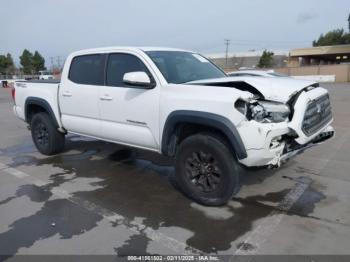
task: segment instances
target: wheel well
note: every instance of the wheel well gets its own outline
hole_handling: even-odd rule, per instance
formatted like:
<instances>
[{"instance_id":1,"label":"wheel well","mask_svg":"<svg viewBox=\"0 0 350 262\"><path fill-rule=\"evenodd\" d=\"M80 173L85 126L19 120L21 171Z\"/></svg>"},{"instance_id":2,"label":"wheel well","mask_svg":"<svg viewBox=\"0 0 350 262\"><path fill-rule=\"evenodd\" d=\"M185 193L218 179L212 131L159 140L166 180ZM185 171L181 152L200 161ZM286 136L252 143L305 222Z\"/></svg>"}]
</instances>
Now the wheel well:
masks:
<instances>
[{"instance_id":1,"label":"wheel well","mask_svg":"<svg viewBox=\"0 0 350 262\"><path fill-rule=\"evenodd\" d=\"M231 121L223 116L216 114L205 112L186 110L179 110L171 113L168 117L164 125L161 146L162 154L169 156L174 156L176 151L176 146L185 138L196 133L203 132L210 132L219 135L221 139L227 141L230 148L238 159L243 159L247 157L247 153L243 142L237 129Z\"/></svg>"},{"instance_id":2,"label":"wheel well","mask_svg":"<svg viewBox=\"0 0 350 262\"><path fill-rule=\"evenodd\" d=\"M35 97L28 97L25 103L25 116L26 122L30 124L32 117L36 114L42 112L47 113L57 128L59 127L59 125L56 118L54 113L49 103L43 99Z\"/></svg>"},{"instance_id":3,"label":"wheel well","mask_svg":"<svg viewBox=\"0 0 350 262\"><path fill-rule=\"evenodd\" d=\"M50 114L49 113L45 108L39 105L35 104L28 104L26 110L26 120L29 124L30 123L33 116L38 113L43 112Z\"/></svg>"},{"instance_id":4,"label":"wheel well","mask_svg":"<svg viewBox=\"0 0 350 262\"><path fill-rule=\"evenodd\" d=\"M176 151L176 149L181 142L188 137L196 134L203 133L209 134L214 136L218 138L226 144L235 157L236 157L236 154L234 149L226 135L222 131L217 128L209 126L199 124L187 123L180 123L175 126L175 129L174 136L176 136L175 142L171 141L171 142L176 143L170 147L174 146L173 151L174 155Z\"/></svg>"}]
</instances>

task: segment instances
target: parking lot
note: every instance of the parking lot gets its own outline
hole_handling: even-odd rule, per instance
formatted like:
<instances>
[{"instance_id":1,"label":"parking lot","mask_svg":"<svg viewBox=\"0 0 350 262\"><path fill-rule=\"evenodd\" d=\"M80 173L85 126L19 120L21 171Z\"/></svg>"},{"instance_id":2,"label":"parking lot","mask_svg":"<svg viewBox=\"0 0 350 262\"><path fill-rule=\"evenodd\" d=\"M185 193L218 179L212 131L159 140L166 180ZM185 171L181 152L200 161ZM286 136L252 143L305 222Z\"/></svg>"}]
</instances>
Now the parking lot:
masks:
<instances>
[{"instance_id":1,"label":"parking lot","mask_svg":"<svg viewBox=\"0 0 350 262\"><path fill-rule=\"evenodd\" d=\"M25 123L18 120L12 113L12 102L9 89L0 89L0 254L11 256L17 254L109 254L128 255L151 254L269 254L349 254L350 215L350 84L323 84L330 92L334 117L335 138L291 160L279 169L269 170L242 170L242 189L227 206L219 207L205 207L192 202L181 194L173 181L173 169L169 160L152 153L138 151L131 152L113 144L72 135L67 139L65 154L49 157L43 156L36 151Z\"/></svg>"}]
</instances>

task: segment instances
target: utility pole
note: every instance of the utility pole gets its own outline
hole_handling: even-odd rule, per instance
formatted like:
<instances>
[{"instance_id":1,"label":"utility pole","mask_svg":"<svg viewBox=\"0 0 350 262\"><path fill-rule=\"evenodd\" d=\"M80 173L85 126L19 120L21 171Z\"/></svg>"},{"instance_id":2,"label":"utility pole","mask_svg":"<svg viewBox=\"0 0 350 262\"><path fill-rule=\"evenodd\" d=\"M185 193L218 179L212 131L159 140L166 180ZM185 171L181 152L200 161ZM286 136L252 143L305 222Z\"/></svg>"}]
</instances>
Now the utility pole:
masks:
<instances>
[{"instance_id":1,"label":"utility pole","mask_svg":"<svg viewBox=\"0 0 350 262\"><path fill-rule=\"evenodd\" d=\"M51 65L51 71L55 70L54 69L54 62L53 61L54 57L50 57Z\"/></svg>"},{"instance_id":2,"label":"utility pole","mask_svg":"<svg viewBox=\"0 0 350 262\"><path fill-rule=\"evenodd\" d=\"M56 57L57 61L58 69L61 70L61 63L60 56L58 56Z\"/></svg>"},{"instance_id":3,"label":"utility pole","mask_svg":"<svg viewBox=\"0 0 350 262\"><path fill-rule=\"evenodd\" d=\"M230 43L230 39L224 39L224 42L226 46L225 61L226 59L226 66L227 68L228 60L228 50Z\"/></svg>"}]
</instances>

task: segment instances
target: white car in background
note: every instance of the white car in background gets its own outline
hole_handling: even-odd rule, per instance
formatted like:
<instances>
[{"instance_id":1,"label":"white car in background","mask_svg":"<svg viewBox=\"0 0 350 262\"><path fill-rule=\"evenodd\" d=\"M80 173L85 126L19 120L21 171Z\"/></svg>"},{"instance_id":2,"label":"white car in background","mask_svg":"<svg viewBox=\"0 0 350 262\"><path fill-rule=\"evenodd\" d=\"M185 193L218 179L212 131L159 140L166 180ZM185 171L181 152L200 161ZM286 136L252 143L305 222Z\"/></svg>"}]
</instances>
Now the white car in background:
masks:
<instances>
[{"instance_id":1,"label":"white car in background","mask_svg":"<svg viewBox=\"0 0 350 262\"><path fill-rule=\"evenodd\" d=\"M280 73L276 72L273 70L238 70L240 71L235 71L227 73L228 76L249 76L266 77L288 77L290 76Z\"/></svg>"},{"instance_id":2,"label":"white car in background","mask_svg":"<svg viewBox=\"0 0 350 262\"><path fill-rule=\"evenodd\" d=\"M250 76L255 77L274 78L278 78L282 77L287 78L287 77L297 79L310 81L321 82L335 82L335 75L307 75L289 76L285 74L280 73L273 70L257 70L246 68L242 68L237 71L233 71L226 74L229 76L236 77L245 77Z\"/></svg>"},{"instance_id":3,"label":"white car in background","mask_svg":"<svg viewBox=\"0 0 350 262\"><path fill-rule=\"evenodd\" d=\"M50 80L54 79L54 78L51 72L47 71L39 71L39 80Z\"/></svg>"}]
</instances>

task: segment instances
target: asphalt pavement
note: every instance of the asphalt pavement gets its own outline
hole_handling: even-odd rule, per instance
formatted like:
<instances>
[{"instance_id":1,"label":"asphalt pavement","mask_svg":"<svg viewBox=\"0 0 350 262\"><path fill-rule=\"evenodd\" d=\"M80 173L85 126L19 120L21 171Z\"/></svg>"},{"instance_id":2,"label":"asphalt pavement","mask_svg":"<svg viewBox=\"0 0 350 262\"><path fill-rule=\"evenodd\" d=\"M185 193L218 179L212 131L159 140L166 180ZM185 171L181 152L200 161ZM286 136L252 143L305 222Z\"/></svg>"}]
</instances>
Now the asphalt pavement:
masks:
<instances>
[{"instance_id":1,"label":"asphalt pavement","mask_svg":"<svg viewBox=\"0 0 350 262\"><path fill-rule=\"evenodd\" d=\"M131 151L117 145L73 135L68 135L65 153L51 157L43 156L35 149L25 123L16 118L12 112L12 102L9 89L0 89L0 255L12 256L17 254L46 255L92 255L199 254L238 255L243 254L350 254L350 84L323 84L330 92L334 118L335 138L320 146L313 148L291 160L279 169L269 170L242 170L242 190L224 207L205 207L197 204L182 195L173 181L174 171L170 160L153 153L141 151Z\"/></svg>"}]
</instances>

